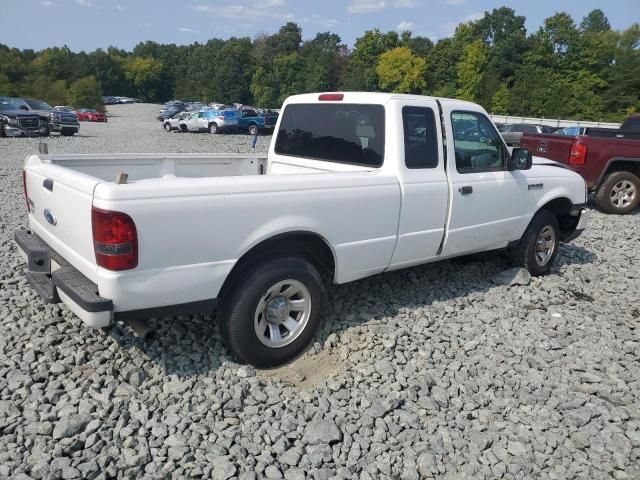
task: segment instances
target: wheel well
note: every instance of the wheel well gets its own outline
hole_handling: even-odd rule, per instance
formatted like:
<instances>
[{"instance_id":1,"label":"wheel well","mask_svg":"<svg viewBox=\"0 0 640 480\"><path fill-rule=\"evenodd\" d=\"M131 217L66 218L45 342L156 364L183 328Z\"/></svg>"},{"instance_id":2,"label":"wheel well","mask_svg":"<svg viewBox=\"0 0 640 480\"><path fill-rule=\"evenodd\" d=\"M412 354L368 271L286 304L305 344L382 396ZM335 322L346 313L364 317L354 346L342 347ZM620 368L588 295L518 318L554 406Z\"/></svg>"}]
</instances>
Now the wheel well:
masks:
<instances>
[{"instance_id":1,"label":"wheel well","mask_svg":"<svg viewBox=\"0 0 640 480\"><path fill-rule=\"evenodd\" d=\"M574 232L579 220L577 216L572 216L571 212L573 205L569 199L565 197L563 197L552 200L543 206L540 210L546 210L554 214L558 220L559 228L560 226L561 239L564 239Z\"/></svg>"},{"instance_id":2,"label":"wheel well","mask_svg":"<svg viewBox=\"0 0 640 480\"><path fill-rule=\"evenodd\" d=\"M598 182L598 188L606 178L606 176L614 172L622 171L626 171L634 174L640 177L640 160L615 160L609 165L606 170L602 175Z\"/></svg>"},{"instance_id":3,"label":"wheel well","mask_svg":"<svg viewBox=\"0 0 640 480\"><path fill-rule=\"evenodd\" d=\"M276 256L284 254L303 257L309 261L322 273L329 275L333 281L335 273L335 261L333 253L326 241L318 235L310 232L289 232L275 236L263 241L250 249L238 260L222 286L219 296L223 296L226 290L232 287L237 278L241 278L246 271L255 263L269 256Z\"/></svg>"}]
</instances>

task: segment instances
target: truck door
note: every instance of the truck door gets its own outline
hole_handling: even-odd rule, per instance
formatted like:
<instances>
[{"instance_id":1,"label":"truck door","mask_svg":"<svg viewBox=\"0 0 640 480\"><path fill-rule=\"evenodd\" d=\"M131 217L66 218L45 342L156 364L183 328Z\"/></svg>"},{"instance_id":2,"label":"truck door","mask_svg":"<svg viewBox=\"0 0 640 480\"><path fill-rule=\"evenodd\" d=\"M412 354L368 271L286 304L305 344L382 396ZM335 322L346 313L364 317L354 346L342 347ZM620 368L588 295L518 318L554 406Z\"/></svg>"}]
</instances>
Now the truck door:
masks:
<instances>
[{"instance_id":1,"label":"truck door","mask_svg":"<svg viewBox=\"0 0 640 480\"><path fill-rule=\"evenodd\" d=\"M448 256L503 247L519 237L524 209L524 200L528 183L522 172L510 172L507 167L509 152L499 133L484 112L458 110L449 105L443 104L447 133L448 165L451 182L451 201L447 235L442 252L443 256Z\"/></svg>"},{"instance_id":2,"label":"truck door","mask_svg":"<svg viewBox=\"0 0 640 480\"><path fill-rule=\"evenodd\" d=\"M401 156L396 163L402 191L402 204L396 249L390 263L389 270L426 262L438 256L438 251L443 239L448 207L449 189L441 139L442 135L437 103L433 100L426 100L407 103L398 103L394 118L402 118L402 122L393 122L388 128L397 130L389 138L397 139L400 143L393 151L401 152Z\"/></svg>"}]
</instances>

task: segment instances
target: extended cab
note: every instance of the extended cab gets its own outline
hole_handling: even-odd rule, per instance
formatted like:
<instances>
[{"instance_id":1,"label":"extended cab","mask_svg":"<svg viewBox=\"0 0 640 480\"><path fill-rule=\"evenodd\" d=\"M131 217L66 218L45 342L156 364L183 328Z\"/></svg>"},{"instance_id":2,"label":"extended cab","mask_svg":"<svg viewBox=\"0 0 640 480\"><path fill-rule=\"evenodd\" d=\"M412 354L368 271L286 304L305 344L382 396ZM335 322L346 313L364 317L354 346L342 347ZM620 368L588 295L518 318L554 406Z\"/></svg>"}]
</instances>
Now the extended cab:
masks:
<instances>
[{"instance_id":1,"label":"extended cab","mask_svg":"<svg viewBox=\"0 0 640 480\"><path fill-rule=\"evenodd\" d=\"M323 277L340 284L380 273L481 251L508 248L513 262L536 275L548 273L562 243L576 238L588 223L584 180L573 171L548 160L534 161L527 150L517 149L511 154L485 111L478 105L461 101L409 95L349 92L292 96L286 101L267 155L201 154L31 155L26 162L23 179L31 230L18 230L14 237L27 262L29 283L49 302L61 301L89 325L105 328L115 320L192 312L211 312L217 304L219 328L228 346L242 360L258 366L273 366L288 361L303 351L320 323L324 295Z\"/></svg>"},{"instance_id":2,"label":"extended cab","mask_svg":"<svg viewBox=\"0 0 640 480\"><path fill-rule=\"evenodd\" d=\"M526 134L522 137L521 146L536 154L565 164L583 176L590 192L594 193L598 208L604 212L615 214L627 214L640 205L640 126L634 126L635 117L631 117L618 129L586 128L578 135L573 136L553 135L540 135Z\"/></svg>"}]
</instances>

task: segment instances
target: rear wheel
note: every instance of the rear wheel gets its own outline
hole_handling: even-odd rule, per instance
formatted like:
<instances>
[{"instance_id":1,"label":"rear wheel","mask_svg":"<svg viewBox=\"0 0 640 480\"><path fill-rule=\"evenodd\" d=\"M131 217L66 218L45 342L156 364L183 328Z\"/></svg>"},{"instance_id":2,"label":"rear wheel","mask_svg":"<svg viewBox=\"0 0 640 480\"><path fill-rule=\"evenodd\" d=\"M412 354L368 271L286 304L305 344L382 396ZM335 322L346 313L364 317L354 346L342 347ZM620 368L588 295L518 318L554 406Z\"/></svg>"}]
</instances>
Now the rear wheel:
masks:
<instances>
[{"instance_id":1,"label":"rear wheel","mask_svg":"<svg viewBox=\"0 0 640 480\"><path fill-rule=\"evenodd\" d=\"M249 128L249 133L251 136L255 136L258 132L258 128L257 125L250 125Z\"/></svg>"},{"instance_id":2,"label":"rear wheel","mask_svg":"<svg viewBox=\"0 0 640 480\"><path fill-rule=\"evenodd\" d=\"M242 275L228 293L222 296L218 320L223 339L231 351L242 361L258 367L271 367L280 365L294 359L306 349L321 321L321 312L324 299L324 290L320 275L314 266L302 258L294 257L281 257L255 264L248 275Z\"/></svg>"},{"instance_id":3,"label":"rear wheel","mask_svg":"<svg viewBox=\"0 0 640 480\"><path fill-rule=\"evenodd\" d=\"M164 124L164 127L165 131L170 132L172 130L171 126L168 122Z\"/></svg>"},{"instance_id":4,"label":"rear wheel","mask_svg":"<svg viewBox=\"0 0 640 480\"><path fill-rule=\"evenodd\" d=\"M546 210L541 210L535 215L527 228L518 245L512 248L510 253L513 266L525 268L534 276L546 275L550 270L557 255L560 235L559 226L557 218L554 214Z\"/></svg>"},{"instance_id":5,"label":"rear wheel","mask_svg":"<svg viewBox=\"0 0 640 480\"><path fill-rule=\"evenodd\" d=\"M625 214L635 209L640 203L640 179L632 173L625 171L619 171L608 174L596 194L596 204L601 211L611 214Z\"/></svg>"},{"instance_id":6,"label":"rear wheel","mask_svg":"<svg viewBox=\"0 0 640 480\"><path fill-rule=\"evenodd\" d=\"M211 123L208 129L210 134L215 134L219 133L219 129L216 123Z\"/></svg>"}]
</instances>

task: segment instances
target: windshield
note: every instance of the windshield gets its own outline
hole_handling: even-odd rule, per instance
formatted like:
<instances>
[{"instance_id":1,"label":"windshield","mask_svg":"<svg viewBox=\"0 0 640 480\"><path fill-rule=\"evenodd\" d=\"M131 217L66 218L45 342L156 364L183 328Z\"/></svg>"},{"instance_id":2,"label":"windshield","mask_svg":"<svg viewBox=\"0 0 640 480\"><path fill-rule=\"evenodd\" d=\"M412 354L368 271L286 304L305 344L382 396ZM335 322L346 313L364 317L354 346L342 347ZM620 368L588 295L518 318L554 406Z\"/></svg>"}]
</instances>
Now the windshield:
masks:
<instances>
[{"instance_id":1,"label":"windshield","mask_svg":"<svg viewBox=\"0 0 640 480\"><path fill-rule=\"evenodd\" d=\"M10 103L7 101L2 100L1 102L0 100L0 111L5 111L16 110L16 107L11 103Z\"/></svg>"},{"instance_id":2,"label":"windshield","mask_svg":"<svg viewBox=\"0 0 640 480\"><path fill-rule=\"evenodd\" d=\"M25 99L25 101L32 109L37 110L53 110L55 109L45 102L37 100L27 99Z\"/></svg>"}]
</instances>

